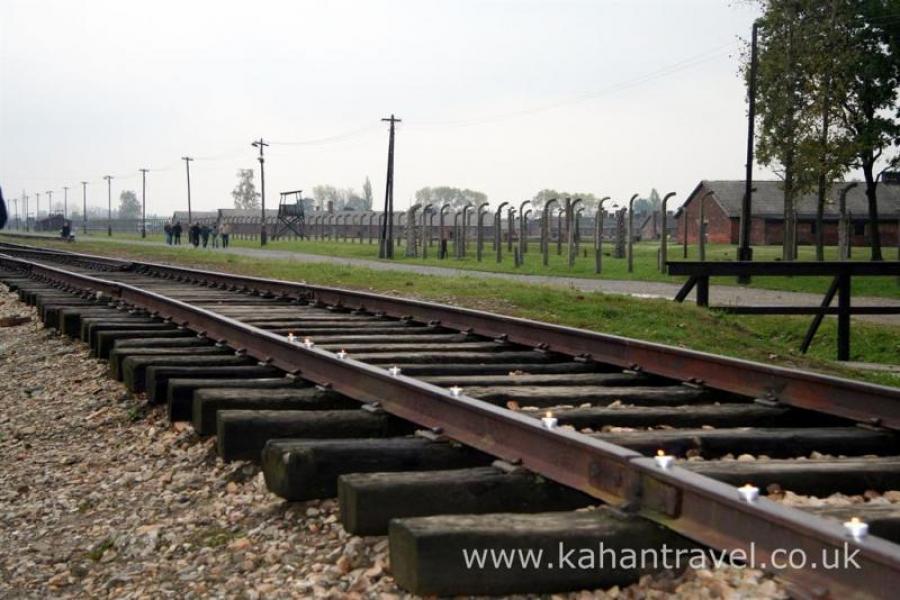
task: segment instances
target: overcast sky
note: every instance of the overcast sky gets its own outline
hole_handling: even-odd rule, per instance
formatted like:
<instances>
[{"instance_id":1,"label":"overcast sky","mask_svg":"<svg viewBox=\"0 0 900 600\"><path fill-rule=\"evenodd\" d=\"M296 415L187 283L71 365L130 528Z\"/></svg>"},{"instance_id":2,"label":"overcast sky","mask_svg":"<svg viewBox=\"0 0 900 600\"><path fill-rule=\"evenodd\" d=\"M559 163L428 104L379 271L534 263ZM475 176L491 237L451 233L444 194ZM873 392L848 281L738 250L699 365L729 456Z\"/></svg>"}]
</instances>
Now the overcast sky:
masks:
<instances>
[{"instance_id":1,"label":"overcast sky","mask_svg":"<svg viewBox=\"0 0 900 600\"><path fill-rule=\"evenodd\" d=\"M147 211L163 214L186 207L184 154L197 158L190 168L194 210L231 207L237 168L258 168L252 138L271 140L266 162L267 202L276 206L279 190L310 189L319 183L359 189L367 174L375 187L376 206L383 201L388 135L382 117L397 113L395 204L405 207L419 187L449 185L485 191L492 203L524 200L543 188L590 192L624 202L633 192L676 191L682 200L700 179L742 179L745 147L745 93L738 75L738 36L746 36L756 12L741 0L451 0L264 1L0 0L0 183L7 198L40 191L44 208L48 189L61 201L63 186L70 186L69 201L81 202L80 180L88 180L88 204L106 206L106 174L113 175L113 201L124 188L140 192L139 168L148 167Z\"/></svg>"}]
</instances>

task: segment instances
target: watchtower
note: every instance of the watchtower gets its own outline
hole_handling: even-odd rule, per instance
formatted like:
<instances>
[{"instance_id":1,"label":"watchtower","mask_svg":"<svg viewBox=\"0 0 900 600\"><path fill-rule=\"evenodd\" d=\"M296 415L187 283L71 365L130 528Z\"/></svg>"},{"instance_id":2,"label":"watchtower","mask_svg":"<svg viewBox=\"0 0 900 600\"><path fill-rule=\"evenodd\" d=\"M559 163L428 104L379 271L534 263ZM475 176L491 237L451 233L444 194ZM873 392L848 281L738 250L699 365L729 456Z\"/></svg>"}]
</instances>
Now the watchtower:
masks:
<instances>
[{"instance_id":1,"label":"watchtower","mask_svg":"<svg viewBox=\"0 0 900 600\"><path fill-rule=\"evenodd\" d=\"M273 238L277 238L283 235L289 231L292 232L301 239L305 239L305 213L302 198L302 190L281 192L276 225Z\"/></svg>"}]
</instances>

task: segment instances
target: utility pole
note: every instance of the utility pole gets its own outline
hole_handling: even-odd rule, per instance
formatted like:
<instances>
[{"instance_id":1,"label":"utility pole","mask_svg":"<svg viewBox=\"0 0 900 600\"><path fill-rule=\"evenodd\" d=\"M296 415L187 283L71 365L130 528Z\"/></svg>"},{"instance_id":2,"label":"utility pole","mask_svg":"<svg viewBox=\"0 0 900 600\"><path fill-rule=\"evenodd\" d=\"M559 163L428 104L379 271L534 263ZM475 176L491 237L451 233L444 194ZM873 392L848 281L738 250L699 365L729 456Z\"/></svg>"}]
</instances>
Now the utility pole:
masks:
<instances>
[{"instance_id":1,"label":"utility pole","mask_svg":"<svg viewBox=\"0 0 900 600\"><path fill-rule=\"evenodd\" d=\"M35 230L37 230L37 222L39 218L40 195L40 193L36 191L35 196Z\"/></svg>"},{"instance_id":2,"label":"utility pole","mask_svg":"<svg viewBox=\"0 0 900 600\"><path fill-rule=\"evenodd\" d=\"M110 238L112 233L111 224L111 181L113 177L109 175L102 177L107 181L108 185L108 235Z\"/></svg>"},{"instance_id":3,"label":"utility pole","mask_svg":"<svg viewBox=\"0 0 900 600\"><path fill-rule=\"evenodd\" d=\"M52 213L53 209L52 200L52 194L53 194L52 190L46 192L48 195L48 209L47 213L49 218Z\"/></svg>"},{"instance_id":4,"label":"utility pole","mask_svg":"<svg viewBox=\"0 0 900 600\"><path fill-rule=\"evenodd\" d=\"M83 188L83 232L86 236L87 232L87 222L86 199L86 189L87 181L81 181Z\"/></svg>"},{"instance_id":5,"label":"utility pole","mask_svg":"<svg viewBox=\"0 0 900 600\"><path fill-rule=\"evenodd\" d=\"M390 123L387 174L384 211L385 217L379 250L379 258L393 258L393 189L394 167L394 157L395 123L403 122L392 113L389 118L382 118L381 121Z\"/></svg>"},{"instance_id":6,"label":"utility pole","mask_svg":"<svg viewBox=\"0 0 900 600\"><path fill-rule=\"evenodd\" d=\"M258 158L260 165L261 197L261 215L260 238L260 243L262 247L267 244L266 218L265 209L265 189L264 166L264 148L270 144L264 142L262 136L259 140L252 142L251 146L259 148L259 154Z\"/></svg>"},{"instance_id":7,"label":"utility pole","mask_svg":"<svg viewBox=\"0 0 900 600\"><path fill-rule=\"evenodd\" d=\"M146 204L145 200L146 190L146 174L149 170L145 168L138 169L142 174L142 218L141 237L146 239Z\"/></svg>"},{"instance_id":8,"label":"utility pole","mask_svg":"<svg viewBox=\"0 0 900 600\"><path fill-rule=\"evenodd\" d=\"M751 59L748 90L748 128L746 153L745 192L742 200L740 221L739 242L737 257L738 261L752 261L753 252L750 241L752 201L754 149L755 117L756 82L758 59L758 47L757 43L759 22L755 21L752 28L751 45ZM749 283L750 277L744 276L738 278L739 283Z\"/></svg>"},{"instance_id":9,"label":"utility pole","mask_svg":"<svg viewBox=\"0 0 900 600\"><path fill-rule=\"evenodd\" d=\"M26 232L30 230L30 225L28 217L29 212L28 201L29 196L23 192L23 198L24 210L23 210L25 221L25 226Z\"/></svg>"},{"instance_id":10,"label":"utility pole","mask_svg":"<svg viewBox=\"0 0 900 600\"><path fill-rule=\"evenodd\" d=\"M63 212L64 220L67 219L67 194L69 187L64 185L63 189L64 193L64 208Z\"/></svg>"},{"instance_id":11,"label":"utility pole","mask_svg":"<svg viewBox=\"0 0 900 600\"><path fill-rule=\"evenodd\" d=\"M183 156L181 160L184 160L186 165L187 185L187 193L188 215L188 229L192 223L191 200L190 173L189 163L195 159L188 156Z\"/></svg>"},{"instance_id":12,"label":"utility pole","mask_svg":"<svg viewBox=\"0 0 900 600\"><path fill-rule=\"evenodd\" d=\"M12 200L14 205L15 217L15 229L19 231L19 203L17 198L13 198Z\"/></svg>"}]
</instances>

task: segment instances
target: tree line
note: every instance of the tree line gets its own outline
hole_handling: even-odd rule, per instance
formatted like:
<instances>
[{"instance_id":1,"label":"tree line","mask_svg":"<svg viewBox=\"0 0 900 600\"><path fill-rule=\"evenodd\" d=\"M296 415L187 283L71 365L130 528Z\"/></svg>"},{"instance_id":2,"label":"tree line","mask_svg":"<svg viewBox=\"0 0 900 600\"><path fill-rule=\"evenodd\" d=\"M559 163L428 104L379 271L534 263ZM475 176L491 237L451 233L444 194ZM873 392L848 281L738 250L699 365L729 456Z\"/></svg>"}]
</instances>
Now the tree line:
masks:
<instances>
[{"instance_id":1,"label":"tree line","mask_svg":"<svg viewBox=\"0 0 900 600\"><path fill-rule=\"evenodd\" d=\"M877 185L880 173L897 165L900 142L900 107L896 104L900 78L900 0L754 0L764 13L758 21L758 55L756 83L757 135L756 149L759 163L772 167L783 180L785 227L785 260L792 259L790 238L796 197L804 193L817 193L816 233L817 259L823 260L823 213L830 189L852 169L862 170L867 201L872 260L883 260L878 225ZM749 87L752 70L750 42L746 44L741 71Z\"/></svg>"}]
</instances>

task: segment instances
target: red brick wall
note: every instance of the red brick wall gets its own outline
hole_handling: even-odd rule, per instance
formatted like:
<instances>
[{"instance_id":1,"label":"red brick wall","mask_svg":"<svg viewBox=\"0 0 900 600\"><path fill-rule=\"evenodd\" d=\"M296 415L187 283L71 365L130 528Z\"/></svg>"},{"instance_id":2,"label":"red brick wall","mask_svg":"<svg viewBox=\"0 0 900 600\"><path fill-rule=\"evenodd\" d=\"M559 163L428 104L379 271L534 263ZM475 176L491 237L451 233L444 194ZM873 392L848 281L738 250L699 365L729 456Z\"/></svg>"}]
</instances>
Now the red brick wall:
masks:
<instances>
[{"instance_id":1,"label":"red brick wall","mask_svg":"<svg viewBox=\"0 0 900 600\"><path fill-rule=\"evenodd\" d=\"M707 223L707 243L713 243L730 244L737 243L736 231L733 226L731 220L711 196L705 200L705 216ZM680 211L676 219L677 225L676 241L682 243L684 239L684 219L687 214L688 236L688 244L697 243L698 239L699 227L700 198L706 193L705 187L701 186L690 200L686 208Z\"/></svg>"},{"instance_id":2,"label":"red brick wall","mask_svg":"<svg viewBox=\"0 0 900 600\"><path fill-rule=\"evenodd\" d=\"M779 245L783 243L783 221L768 221L765 225L765 235L763 240L757 233L756 227L752 227L751 243L755 245ZM883 248L897 245L897 221L886 222L882 221L878 224L881 237L881 243ZM798 224L797 230L798 234L798 245L815 245L815 237L812 220L801 220ZM826 221L823 228L824 234L824 242L826 246L836 246L838 242L838 226L836 221ZM870 242L868 232L868 223L865 227L866 234L861 235L852 235L852 246L868 246Z\"/></svg>"}]
</instances>

